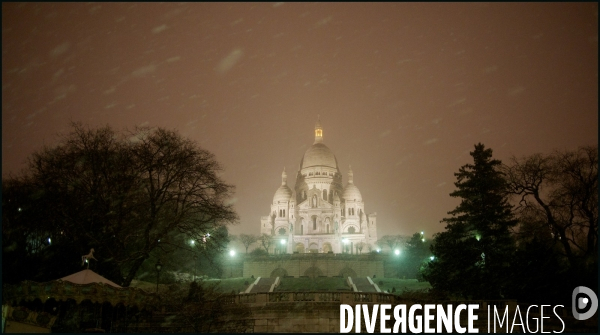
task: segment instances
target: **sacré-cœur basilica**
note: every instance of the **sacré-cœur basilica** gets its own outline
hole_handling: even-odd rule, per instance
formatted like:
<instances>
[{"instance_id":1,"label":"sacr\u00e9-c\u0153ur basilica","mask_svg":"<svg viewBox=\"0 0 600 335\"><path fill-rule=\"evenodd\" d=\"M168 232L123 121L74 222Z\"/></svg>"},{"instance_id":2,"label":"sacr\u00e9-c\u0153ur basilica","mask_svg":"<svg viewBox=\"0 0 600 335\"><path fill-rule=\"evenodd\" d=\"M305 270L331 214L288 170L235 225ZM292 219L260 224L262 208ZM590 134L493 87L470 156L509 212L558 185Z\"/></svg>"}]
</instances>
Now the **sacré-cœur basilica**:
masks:
<instances>
[{"instance_id":1,"label":"sacr\u00e9-c\u0153ur basilica","mask_svg":"<svg viewBox=\"0 0 600 335\"><path fill-rule=\"evenodd\" d=\"M335 155L323 142L323 128L318 120L315 127L315 139L313 145L307 150L302 158L293 191L287 184L287 175L284 167L281 186L276 190L271 207L270 214L261 218L261 233L273 236L272 251L289 253L367 253L377 241L376 214L366 214L363 200L360 192L353 180L353 171L349 170L347 183L343 187L343 179Z\"/></svg>"}]
</instances>

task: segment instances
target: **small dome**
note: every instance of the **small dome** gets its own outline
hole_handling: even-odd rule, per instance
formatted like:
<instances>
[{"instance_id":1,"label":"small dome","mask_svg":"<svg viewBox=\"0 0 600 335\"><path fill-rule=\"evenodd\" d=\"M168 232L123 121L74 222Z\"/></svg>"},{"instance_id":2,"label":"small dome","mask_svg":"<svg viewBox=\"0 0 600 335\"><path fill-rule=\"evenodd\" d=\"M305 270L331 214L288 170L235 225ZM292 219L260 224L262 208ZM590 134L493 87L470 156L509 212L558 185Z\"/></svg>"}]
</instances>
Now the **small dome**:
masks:
<instances>
[{"instance_id":1,"label":"small dome","mask_svg":"<svg viewBox=\"0 0 600 335\"><path fill-rule=\"evenodd\" d=\"M358 188L353 184L353 173L350 165L348 176L348 183L345 188L342 195L342 198L347 201L349 200L353 200L362 201L362 197L360 192Z\"/></svg>"},{"instance_id":2,"label":"small dome","mask_svg":"<svg viewBox=\"0 0 600 335\"><path fill-rule=\"evenodd\" d=\"M362 196L358 188L353 183L349 183L345 188L342 195L342 198L347 201L349 200L353 200L362 201Z\"/></svg>"},{"instance_id":3,"label":"small dome","mask_svg":"<svg viewBox=\"0 0 600 335\"><path fill-rule=\"evenodd\" d=\"M285 166L282 173L282 184L275 193L273 200L274 205L275 204L279 201L285 201L283 202L289 201L292 196L293 192L292 191L287 185L287 175L285 171Z\"/></svg>"},{"instance_id":4,"label":"small dome","mask_svg":"<svg viewBox=\"0 0 600 335\"><path fill-rule=\"evenodd\" d=\"M325 166L337 169L338 167L336 158L329 148L325 144L321 143L315 143L306 151L302 159L301 164L301 168L305 168L315 166Z\"/></svg>"},{"instance_id":5,"label":"small dome","mask_svg":"<svg viewBox=\"0 0 600 335\"><path fill-rule=\"evenodd\" d=\"M290 200L292 196L292 190L286 185L281 185L276 191L273 199L273 203L277 203L278 201L282 201L286 202Z\"/></svg>"}]
</instances>

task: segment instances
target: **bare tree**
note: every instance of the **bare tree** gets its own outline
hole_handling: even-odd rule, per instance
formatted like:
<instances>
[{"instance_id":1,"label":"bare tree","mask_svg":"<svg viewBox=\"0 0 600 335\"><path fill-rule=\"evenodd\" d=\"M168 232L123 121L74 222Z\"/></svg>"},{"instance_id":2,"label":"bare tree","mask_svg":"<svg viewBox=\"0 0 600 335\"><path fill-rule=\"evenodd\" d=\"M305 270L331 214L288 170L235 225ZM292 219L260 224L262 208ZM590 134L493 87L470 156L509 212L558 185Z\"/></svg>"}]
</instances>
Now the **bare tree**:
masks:
<instances>
[{"instance_id":1,"label":"bare tree","mask_svg":"<svg viewBox=\"0 0 600 335\"><path fill-rule=\"evenodd\" d=\"M35 205L36 216L27 216L27 220L32 221L43 213L44 220L38 223L51 237L54 254L44 256L58 260L53 264L61 267L67 252L83 254L94 248L99 261L97 270L127 287L144 262L159 251L168 252L171 245L181 234L214 250L227 240L225 225L237 222L237 216L229 200L234 188L219 177L220 166L212 154L175 132L159 128L155 129L140 128L129 134L120 134L108 127L91 130L74 123L72 132L65 136L59 145L46 148L33 154L25 174L32 186L30 206Z\"/></svg>"},{"instance_id":2,"label":"bare tree","mask_svg":"<svg viewBox=\"0 0 600 335\"><path fill-rule=\"evenodd\" d=\"M364 247L368 245L364 242L359 242L356 244L356 248L359 254L361 254Z\"/></svg>"},{"instance_id":3,"label":"bare tree","mask_svg":"<svg viewBox=\"0 0 600 335\"><path fill-rule=\"evenodd\" d=\"M259 237L255 235L241 234L240 234L238 239L244 246L246 251L246 255L248 253L248 249L252 244L256 243L259 239Z\"/></svg>"},{"instance_id":4,"label":"bare tree","mask_svg":"<svg viewBox=\"0 0 600 335\"><path fill-rule=\"evenodd\" d=\"M535 231L550 235L556 243L562 246L562 251L572 267L597 261L598 243L598 146L585 146L573 151L557 151L549 155L536 154L521 158L512 158L510 165L505 167L505 171L509 185L508 191L517 197L518 203L516 209L522 220L527 222L527 226L521 226L522 230Z\"/></svg>"},{"instance_id":5,"label":"bare tree","mask_svg":"<svg viewBox=\"0 0 600 335\"><path fill-rule=\"evenodd\" d=\"M377 241L377 245L381 246L379 247L387 246L390 248L390 252L395 252L393 251L403 245L407 240L409 238L401 235L384 235Z\"/></svg>"},{"instance_id":6,"label":"bare tree","mask_svg":"<svg viewBox=\"0 0 600 335\"><path fill-rule=\"evenodd\" d=\"M270 246L273 244L273 241L271 236L267 234L262 234L259 240L262 246L268 254Z\"/></svg>"}]
</instances>

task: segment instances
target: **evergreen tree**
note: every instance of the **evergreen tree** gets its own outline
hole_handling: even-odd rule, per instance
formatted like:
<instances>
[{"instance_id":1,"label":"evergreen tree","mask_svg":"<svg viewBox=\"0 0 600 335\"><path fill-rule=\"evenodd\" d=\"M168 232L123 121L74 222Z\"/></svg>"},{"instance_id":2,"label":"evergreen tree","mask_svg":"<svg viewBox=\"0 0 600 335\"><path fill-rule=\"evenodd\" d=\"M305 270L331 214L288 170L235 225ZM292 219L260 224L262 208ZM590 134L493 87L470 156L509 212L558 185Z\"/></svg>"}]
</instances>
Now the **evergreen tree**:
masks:
<instances>
[{"instance_id":1,"label":"evergreen tree","mask_svg":"<svg viewBox=\"0 0 600 335\"><path fill-rule=\"evenodd\" d=\"M509 280L509 262L516 248L509 229L517 224L512 214L505 192L506 182L503 174L500 170L501 162L492 158L492 151L479 142L471 154L475 163L463 165L455 175L458 181L454 185L458 188L449 196L461 198L461 203L453 210L447 213L452 216L441 221L447 224L446 231L436 235L432 250L435 258L426 269L425 278L436 288L454 293L467 298L491 299L504 297Z\"/></svg>"},{"instance_id":2,"label":"evergreen tree","mask_svg":"<svg viewBox=\"0 0 600 335\"><path fill-rule=\"evenodd\" d=\"M425 238L424 234L420 232L415 232L412 236L406 243L404 253L404 261L400 270L401 272L401 276L408 278L415 278L421 280L423 279L420 273L421 269L426 263L430 261L431 251L430 252L431 240Z\"/></svg>"}]
</instances>

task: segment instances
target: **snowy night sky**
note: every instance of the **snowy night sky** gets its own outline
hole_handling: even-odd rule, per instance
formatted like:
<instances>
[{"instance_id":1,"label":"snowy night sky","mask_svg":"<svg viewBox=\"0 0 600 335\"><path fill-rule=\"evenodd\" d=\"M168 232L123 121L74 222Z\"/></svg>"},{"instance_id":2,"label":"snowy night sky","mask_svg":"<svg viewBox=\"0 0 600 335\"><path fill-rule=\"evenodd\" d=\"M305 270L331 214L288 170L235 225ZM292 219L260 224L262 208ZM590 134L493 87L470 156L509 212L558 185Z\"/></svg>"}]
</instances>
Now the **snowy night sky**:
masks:
<instances>
[{"instance_id":1,"label":"snowy night sky","mask_svg":"<svg viewBox=\"0 0 600 335\"><path fill-rule=\"evenodd\" d=\"M506 161L511 157L598 143L598 3L218 3L49 3L2 3L2 176L21 171L30 153L57 142L59 132L68 132L71 120L94 127L109 124L119 131L139 125L173 128L211 152L224 167L223 179L236 186L235 205L241 220L232 233L260 233L260 216L267 215L285 166L292 187L304 151L313 144L315 122L320 114L325 144L335 153L346 184L349 164L353 168L355 185L361 190L367 213L377 212L378 234L411 234L424 229L428 237L446 227L439 221L460 202L450 197L459 167L472 161L469 153L478 141L493 149L495 158Z\"/></svg>"}]
</instances>

